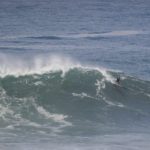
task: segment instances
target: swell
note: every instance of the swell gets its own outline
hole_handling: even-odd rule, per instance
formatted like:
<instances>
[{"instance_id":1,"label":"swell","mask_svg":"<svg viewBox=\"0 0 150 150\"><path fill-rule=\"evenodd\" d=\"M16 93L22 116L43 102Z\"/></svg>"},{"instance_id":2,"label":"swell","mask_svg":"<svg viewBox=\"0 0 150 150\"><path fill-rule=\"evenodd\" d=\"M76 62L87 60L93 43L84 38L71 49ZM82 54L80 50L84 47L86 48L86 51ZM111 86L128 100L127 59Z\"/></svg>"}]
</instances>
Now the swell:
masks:
<instances>
[{"instance_id":1,"label":"swell","mask_svg":"<svg viewBox=\"0 0 150 150\"><path fill-rule=\"evenodd\" d=\"M14 128L12 129L24 128L30 131L31 127L39 130L43 132L60 133L63 129L67 129L66 133L73 132L69 129L73 129L75 135L77 130L85 133L89 132L91 133L100 132L105 129L108 130L108 128L117 127L121 128L126 127L130 128L135 125L144 126L149 125L150 109L149 111L150 103L150 82L131 77L121 73L104 69L80 66L74 63L70 63L70 61L63 61L55 57L54 61L48 61L47 65L47 70L41 70L42 66L38 60L37 66L32 67L32 72L19 72L22 74L18 74L17 70L10 74L8 73L0 77L0 106L1 114L0 112L1 127ZM90 124L101 126L101 129L97 128L90 129ZM116 83L116 79L119 75L121 79L120 85Z\"/></svg>"},{"instance_id":2,"label":"swell","mask_svg":"<svg viewBox=\"0 0 150 150\"><path fill-rule=\"evenodd\" d=\"M22 37L26 39L39 40L59 40L76 39L87 39L92 40L105 39L115 37L119 37L134 36L144 34L149 34L143 31L129 30L121 30L119 31L112 31L104 32L98 33L100 32L88 33L72 33L64 34L52 35L32 36Z\"/></svg>"},{"instance_id":3,"label":"swell","mask_svg":"<svg viewBox=\"0 0 150 150\"><path fill-rule=\"evenodd\" d=\"M58 71L49 73L28 75L21 76L17 77L13 76L7 76L0 79L0 87L4 90L11 100L11 101L15 98L35 98L36 102L48 109L53 106L58 112L65 113L71 115L78 113L76 112L71 112L71 109L75 110L75 103L78 108L79 113L83 113L85 109L93 109L90 103L97 107L96 104L98 104L98 109L95 111L101 111L99 110L105 107L112 107L122 109L130 109L136 112L148 114L150 113L149 109L150 101L149 94L150 88L150 84L148 81L144 81L131 77L125 77L124 75L120 75L122 79L119 85L115 83L115 78L120 74L113 72L107 72L112 78L112 80L108 80L102 73L97 70L86 70L82 68L74 68L69 70L63 75L63 71ZM82 105L85 105L85 107L83 111Z\"/></svg>"}]
</instances>

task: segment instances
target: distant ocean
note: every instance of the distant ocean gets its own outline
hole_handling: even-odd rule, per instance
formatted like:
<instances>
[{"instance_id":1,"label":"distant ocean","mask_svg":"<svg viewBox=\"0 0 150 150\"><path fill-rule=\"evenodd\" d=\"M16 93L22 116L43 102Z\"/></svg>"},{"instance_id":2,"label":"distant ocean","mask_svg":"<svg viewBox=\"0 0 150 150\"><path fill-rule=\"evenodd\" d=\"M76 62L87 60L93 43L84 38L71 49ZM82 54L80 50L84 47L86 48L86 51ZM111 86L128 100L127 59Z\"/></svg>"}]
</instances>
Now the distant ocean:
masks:
<instances>
[{"instance_id":1,"label":"distant ocean","mask_svg":"<svg viewBox=\"0 0 150 150\"><path fill-rule=\"evenodd\" d=\"M87 0L27 0L6 0L0 2L0 150L7 150L92 150L149 150L150 146L150 45L150 0ZM118 77L120 77L120 83L115 82Z\"/></svg>"}]
</instances>

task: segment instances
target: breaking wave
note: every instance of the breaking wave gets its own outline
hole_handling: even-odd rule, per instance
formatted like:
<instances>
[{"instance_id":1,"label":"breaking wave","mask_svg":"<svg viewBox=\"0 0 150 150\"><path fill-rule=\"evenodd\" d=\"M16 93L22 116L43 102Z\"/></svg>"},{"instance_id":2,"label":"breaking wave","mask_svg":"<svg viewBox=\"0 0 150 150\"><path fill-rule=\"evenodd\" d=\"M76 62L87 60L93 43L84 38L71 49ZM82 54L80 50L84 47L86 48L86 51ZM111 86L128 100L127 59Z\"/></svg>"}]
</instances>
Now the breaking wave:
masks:
<instances>
[{"instance_id":1,"label":"breaking wave","mask_svg":"<svg viewBox=\"0 0 150 150\"><path fill-rule=\"evenodd\" d=\"M100 68L83 66L68 59L53 56L42 59L37 57L25 62L22 61L22 59L14 61L13 65L6 61L5 57L0 56L4 59L0 59L1 63L0 70L0 127L12 130L23 131L22 129L26 130L29 132L35 131L43 133L57 134L64 132L69 134L98 133L102 131L118 127L121 129L128 126L131 128L135 125L143 127L148 124L150 115L150 82L141 80L134 77L128 76L122 73ZM118 85L115 80L117 76L121 76L121 81ZM90 129L90 123L95 124L95 128ZM12 58L10 57L10 62Z\"/></svg>"}]
</instances>

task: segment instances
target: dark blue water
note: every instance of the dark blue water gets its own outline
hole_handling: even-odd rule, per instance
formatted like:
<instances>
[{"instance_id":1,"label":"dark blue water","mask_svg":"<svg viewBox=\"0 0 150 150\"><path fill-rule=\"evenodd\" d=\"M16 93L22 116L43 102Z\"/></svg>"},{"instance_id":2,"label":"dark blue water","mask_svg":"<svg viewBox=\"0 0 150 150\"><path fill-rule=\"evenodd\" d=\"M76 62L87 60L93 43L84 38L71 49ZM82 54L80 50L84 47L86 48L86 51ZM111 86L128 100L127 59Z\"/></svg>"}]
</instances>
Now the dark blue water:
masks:
<instances>
[{"instance_id":1,"label":"dark blue water","mask_svg":"<svg viewBox=\"0 0 150 150\"><path fill-rule=\"evenodd\" d=\"M150 36L150 30L149 32L150 25L149 21L150 13L150 4L149 0L142 1L138 0L134 1L130 0L124 1L117 0L111 1L96 0L92 1L82 0L84 1L65 1L67 0L59 1L46 1L35 0L27 1L23 0L19 1L11 1L8 0L0 2L0 51L6 53L29 53L34 52L35 54L40 52L43 53L52 53L68 55L80 61L95 65L104 66L108 68L120 70L138 77L149 80L150 66L150 49L149 51L150 44L149 40Z\"/></svg>"},{"instance_id":2,"label":"dark blue water","mask_svg":"<svg viewBox=\"0 0 150 150\"><path fill-rule=\"evenodd\" d=\"M149 131L150 103L150 36L150 0L91 0L54 0L6 0L0 2L0 123L0 149L5 150L12 149L12 145L15 150L35 150L62 149L66 150L71 149L94 149L123 150L121 149L139 150L141 149L148 150L150 137ZM116 84L115 80L117 76L121 76L121 85Z\"/></svg>"}]
</instances>

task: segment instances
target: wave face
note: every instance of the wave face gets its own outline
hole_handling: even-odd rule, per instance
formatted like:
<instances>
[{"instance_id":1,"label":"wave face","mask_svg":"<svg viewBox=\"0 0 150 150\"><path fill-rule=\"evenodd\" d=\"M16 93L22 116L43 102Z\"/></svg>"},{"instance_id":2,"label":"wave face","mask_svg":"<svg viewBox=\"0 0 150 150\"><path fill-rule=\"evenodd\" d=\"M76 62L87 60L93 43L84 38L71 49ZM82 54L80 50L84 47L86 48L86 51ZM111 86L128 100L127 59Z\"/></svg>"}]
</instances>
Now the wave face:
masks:
<instances>
[{"instance_id":1,"label":"wave face","mask_svg":"<svg viewBox=\"0 0 150 150\"><path fill-rule=\"evenodd\" d=\"M82 67L72 67L64 73L61 69L38 74L37 72L28 74L23 74L18 76L12 75L8 75L0 77L0 128L2 128L11 131L31 133L54 134L59 134L61 133L75 135L86 134L99 134L107 132L120 132L123 130L133 131L143 129L149 126L150 116L150 82L141 80L127 76L122 73L111 71L105 71L101 69ZM121 77L121 84L116 84L115 80L119 74Z\"/></svg>"}]
</instances>

